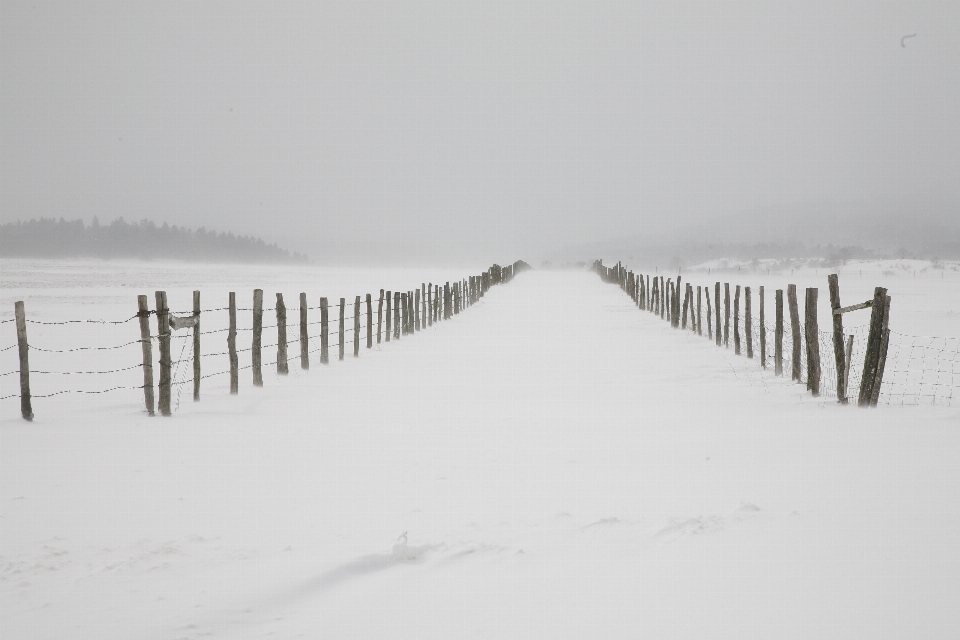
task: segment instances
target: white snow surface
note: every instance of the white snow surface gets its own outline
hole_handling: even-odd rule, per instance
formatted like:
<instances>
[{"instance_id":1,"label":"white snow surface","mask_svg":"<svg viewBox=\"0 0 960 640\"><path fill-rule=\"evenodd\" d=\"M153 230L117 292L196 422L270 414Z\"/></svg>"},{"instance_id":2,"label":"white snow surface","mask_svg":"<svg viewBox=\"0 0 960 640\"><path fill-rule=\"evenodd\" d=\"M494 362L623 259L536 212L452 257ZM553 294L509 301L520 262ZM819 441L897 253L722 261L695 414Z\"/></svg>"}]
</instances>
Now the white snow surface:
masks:
<instances>
[{"instance_id":1,"label":"white snow surface","mask_svg":"<svg viewBox=\"0 0 960 640\"><path fill-rule=\"evenodd\" d=\"M173 418L147 417L138 390L37 399L33 424L19 419L17 400L0 402L0 638L307 638L956 638L960 625L960 409L924 406L861 409L810 396L804 388L637 309L621 291L587 272L537 271L524 273L451 320L328 366L298 367L281 379L268 368L258 390L241 371L240 394L231 398L225 375L204 381L202 400L194 404L186 388ZM117 283L14 281L30 269L4 262L4 312L21 298L44 319L131 315L135 293L152 293L156 267L117 266ZM411 290L428 274L324 274L330 296L393 279ZM27 327L50 343L95 330L101 343L138 338L134 322L117 327ZM217 281L223 291L246 278L250 289L265 272L243 268ZM97 355L96 366L137 363L135 351ZM317 289L307 270L284 297L294 308L301 281ZM189 308L189 278L185 279L170 305ZM269 271L264 300L284 273ZM16 375L0 379L4 394L15 392ZM203 288L205 308L225 296ZM8 322L1 347L14 340ZM134 369L121 382L139 383Z\"/></svg>"}]
</instances>

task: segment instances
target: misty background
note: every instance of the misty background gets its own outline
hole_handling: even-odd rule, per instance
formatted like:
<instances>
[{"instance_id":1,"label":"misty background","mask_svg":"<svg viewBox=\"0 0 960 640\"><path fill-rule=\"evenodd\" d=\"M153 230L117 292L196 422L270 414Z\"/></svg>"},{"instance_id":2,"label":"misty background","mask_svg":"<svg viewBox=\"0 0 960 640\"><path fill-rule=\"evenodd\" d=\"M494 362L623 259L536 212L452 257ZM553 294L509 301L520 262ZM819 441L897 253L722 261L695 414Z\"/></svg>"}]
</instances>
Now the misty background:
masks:
<instances>
[{"instance_id":1,"label":"misty background","mask_svg":"<svg viewBox=\"0 0 960 640\"><path fill-rule=\"evenodd\" d=\"M109 221L119 217L255 236L318 261L354 264L593 259L599 255L671 256L687 262L738 252L816 252L829 245L929 257L960 257L960 2L499 3L495 2L386 3L96 2L3 2L0 6L0 224L40 217Z\"/></svg>"}]
</instances>

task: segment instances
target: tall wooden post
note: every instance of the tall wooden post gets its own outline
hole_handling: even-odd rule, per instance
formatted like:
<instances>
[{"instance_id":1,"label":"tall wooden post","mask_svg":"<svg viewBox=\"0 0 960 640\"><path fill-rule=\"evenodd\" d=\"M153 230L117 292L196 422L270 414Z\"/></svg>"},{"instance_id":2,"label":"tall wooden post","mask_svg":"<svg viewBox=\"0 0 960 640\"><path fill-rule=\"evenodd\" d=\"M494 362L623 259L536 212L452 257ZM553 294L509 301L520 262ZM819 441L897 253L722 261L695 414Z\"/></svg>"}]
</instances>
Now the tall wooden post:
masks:
<instances>
[{"instance_id":1,"label":"tall wooden post","mask_svg":"<svg viewBox=\"0 0 960 640\"><path fill-rule=\"evenodd\" d=\"M446 282L444 286L443 305L443 319L446 320L450 318L450 303L451 299L450 286L449 282Z\"/></svg>"},{"instance_id":2,"label":"tall wooden post","mask_svg":"<svg viewBox=\"0 0 960 640\"><path fill-rule=\"evenodd\" d=\"M740 285L736 285L735 291L734 310L734 319L733 323L734 331L734 341L735 355L740 355L741 351L739 324L740 297L741 289Z\"/></svg>"},{"instance_id":3,"label":"tall wooden post","mask_svg":"<svg viewBox=\"0 0 960 640\"><path fill-rule=\"evenodd\" d=\"M328 300L325 296L320 299L321 325L321 333L320 337L321 343L321 355L320 360L321 364L329 364L329 343L328 308Z\"/></svg>"},{"instance_id":4,"label":"tall wooden post","mask_svg":"<svg viewBox=\"0 0 960 640\"><path fill-rule=\"evenodd\" d=\"M366 349L372 349L372 299L371 294L367 293L365 298L366 306L367 325L366 338L367 338L366 345Z\"/></svg>"},{"instance_id":5,"label":"tall wooden post","mask_svg":"<svg viewBox=\"0 0 960 640\"><path fill-rule=\"evenodd\" d=\"M300 316L300 354L301 370L309 370L308 328L308 309L306 293L301 291L299 298Z\"/></svg>"},{"instance_id":6,"label":"tall wooden post","mask_svg":"<svg viewBox=\"0 0 960 640\"><path fill-rule=\"evenodd\" d=\"M253 314L252 358L252 364L253 382L254 386L263 386L261 366L262 324L262 303L263 293L261 289L254 289Z\"/></svg>"},{"instance_id":7,"label":"tall wooden post","mask_svg":"<svg viewBox=\"0 0 960 640\"><path fill-rule=\"evenodd\" d=\"M339 298L339 330L338 339L338 360L344 360L345 346L345 298Z\"/></svg>"},{"instance_id":8,"label":"tall wooden post","mask_svg":"<svg viewBox=\"0 0 960 640\"><path fill-rule=\"evenodd\" d=\"M698 336L702 336L702 313L701 309L702 291L702 286L698 284L697 289L696 318L696 329Z\"/></svg>"},{"instance_id":9,"label":"tall wooden post","mask_svg":"<svg viewBox=\"0 0 960 640\"><path fill-rule=\"evenodd\" d=\"M802 340L800 327L798 303L795 284L788 284L787 295L791 323L792 343L792 380L801 381L802 377L801 356Z\"/></svg>"},{"instance_id":10,"label":"tall wooden post","mask_svg":"<svg viewBox=\"0 0 960 640\"><path fill-rule=\"evenodd\" d=\"M432 327L434 319L433 294L433 284L429 282L426 291L426 297L427 311L426 315L427 321L428 326Z\"/></svg>"},{"instance_id":11,"label":"tall wooden post","mask_svg":"<svg viewBox=\"0 0 960 640\"><path fill-rule=\"evenodd\" d=\"M725 310L724 325L723 340L724 346L729 347L729 339L730 317L731 313L730 304L730 290L729 283L724 283L724 304Z\"/></svg>"},{"instance_id":12,"label":"tall wooden post","mask_svg":"<svg viewBox=\"0 0 960 640\"><path fill-rule=\"evenodd\" d=\"M198 402L200 399L201 367L200 332L200 316L201 312L200 305L200 291L196 289L193 293L193 314L195 321L193 328L193 400Z\"/></svg>"},{"instance_id":13,"label":"tall wooden post","mask_svg":"<svg viewBox=\"0 0 960 640\"><path fill-rule=\"evenodd\" d=\"M815 397L820 395L820 383L821 371L819 347L819 337L817 311L818 293L818 288L807 288L805 303L805 325L807 356L807 387Z\"/></svg>"},{"instance_id":14,"label":"tall wooden post","mask_svg":"<svg viewBox=\"0 0 960 640\"><path fill-rule=\"evenodd\" d=\"M414 317L414 331L417 332L421 330L421 289L415 290L414 299L415 314Z\"/></svg>"},{"instance_id":15,"label":"tall wooden post","mask_svg":"<svg viewBox=\"0 0 960 640\"><path fill-rule=\"evenodd\" d=\"M236 296L235 292L229 292L229 324L227 340L228 346L228 354L230 366L230 394L234 395L238 394L238 378L239 374L238 357L236 346L237 327L236 318Z\"/></svg>"},{"instance_id":16,"label":"tall wooden post","mask_svg":"<svg viewBox=\"0 0 960 640\"><path fill-rule=\"evenodd\" d=\"M684 290L684 293L682 307L682 328L686 330L688 322L689 300L690 299L689 292L689 283Z\"/></svg>"},{"instance_id":17,"label":"tall wooden post","mask_svg":"<svg viewBox=\"0 0 960 640\"><path fill-rule=\"evenodd\" d=\"M29 382L29 359L28 355L29 347L26 328L25 310L23 301L15 301L15 315L18 344L21 411L22 418L29 422L33 420L33 415ZM152 414L152 397L150 409ZM169 370L169 358L168 360L168 372Z\"/></svg>"},{"instance_id":18,"label":"tall wooden post","mask_svg":"<svg viewBox=\"0 0 960 640\"><path fill-rule=\"evenodd\" d=\"M384 291L385 290L381 289L379 298L378 307L377 335L377 345L381 344L382 327L383 313Z\"/></svg>"},{"instance_id":19,"label":"tall wooden post","mask_svg":"<svg viewBox=\"0 0 960 640\"><path fill-rule=\"evenodd\" d=\"M775 292L775 350L774 354L775 368L775 375L779 376L783 374L783 342L784 326L783 303L783 290L777 289Z\"/></svg>"},{"instance_id":20,"label":"tall wooden post","mask_svg":"<svg viewBox=\"0 0 960 640\"><path fill-rule=\"evenodd\" d=\"M171 341L169 321L169 309L167 305L166 291L156 291L155 295L158 330L159 361L160 367L158 408L162 416L171 416L171 411L170 405L171 397Z\"/></svg>"},{"instance_id":21,"label":"tall wooden post","mask_svg":"<svg viewBox=\"0 0 960 640\"><path fill-rule=\"evenodd\" d=\"M708 324L708 339L713 340L712 310L710 292L709 287L704 287L704 289L706 300L706 316Z\"/></svg>"},{"instance_id":22,"label":"tall wooden post","mask_svg":"<svg viewBox=\"0 0 960 640\"><path fill-rule=\"evenodd\" d=\"M715 283L715 293L714 300L715 310L715 340L717 346L721 346L722 342L721 319L720 312L721 314L720 291L720 283L719 281Z\"/></svg>"},{"instance_id":23,"label":"tall wooden post","mask_svg":"<svg viewBox=\"0 0 960 640\"><path fill-rule=\"evenodd\" d=\"M745 335L746 351L748 359L752 359L754 355L753 353L752 332L752 319L751 296L751 287L744 287L744 323Z\"/></svg>"},{"instance_id":24,"label":"tall wooden post","mask_svg":"<svg viewBox=\"0 0 960 640\"><path fill-rule=\"evenodd\" d=\"M885 295L884 313L881 338L881 342L876 373L873 384L870 406L877 406L879 398L887 353L889 341L889 331L888 327L890 306L891 299L889 295Z\"/></svg>"},{"instance_id":25,"label":"tall wooden post","mask_svg":"<svg viewBox=\"0 0 960 640\"><path fill-rule=\"evenodd\" d=\"M152 358L152 347L149 324L149 318L148 299L146 295L138 295L138 316L141 340L143 363L143 386L145 406L149 415L153 416L155 412L154 393L154 384ZM25 419L32 420L32 411L29 406L29 399L27 409L31 417ZM19 337L19 323L18 325L18 339Z\"/></svg>"},{"instance_id":26,"label":"tall wooden post","mask_svg":"<svg viewBox=\"0 0 960 640\"><path fill-rule=\"evenodd\" d=\"M354 357L359 357L360 343L360 326L361 304L361 298L358 294L355 298L354 309L354 324L353 353Z\"/></svg>"},{"instance_id":27,"label":"tall wooden post","mask_svg":"<svg viewBox=\"0 0 960 640\"><path fill-rule=\"evenodd\" d=\"M390 342L391 338L392 330L392 291L386 291L386 315L385 338L385 342Z\"/></svg>"},{"instance_id":28,"label":"tall wooden post","mask_svg":"<svg viewBox=\"0 0 960 640\"><path fill-rule=\"evenodd\" d=\"M846 381L846 362L844 350L844 337L842 315L837 311L841 308L838 279L838 274L829 274L828 279L833 335L832 334L837 380L837 393L838 403L847 404Z\"/></svg>"},{"instance_id":29,"label":"tall wooden post","mask_svg":"<svg viewBox=\"0 0 960 640\"><path fill-rule=\"evenodd\" d=\"M759 328L760 350L761 354L760 358L761 362L760 363L762 368L766 369L766 336L765 315L764 286L759 286Z\"/></svg>"},{"instance_id":30,"label":"tall wooden post","mask_svg":"<svg viewBox=\"0 0 960 640\"><path fill-rule=\"evenodd\" d=\"M401 294L398 292L394 292L394 319L393 317L394 328L393 337L395 340L400 338L401 322L400 312L401 314Z\"/></svg>"},{"instance_id":31,"label":"tall wooden post","mask_svg":"<svg viewBox=\"0 0 960 640\"><path fill-rule=\"evenodd\" d=\"M858 402L858 406L870 406L873 396L873 388L876 380L883 337L884 319L886 308L886 289L882 287L876 287L871 307L871 317L864 361L864 365Z\"/></svg>"},{"instance_id":32,"label":"tall wooden post","mask_svg":"<svg viewBox=\"0 0 960 640\"><path fill-rule=\"evenodd\" d=\"M276 365L278 375L284 375L288 374L287 344L286 327L286 308L283 300L282 293L276 293L276 317L278 338L277 347L277 361Z\"/></svg>"}]
</instances>

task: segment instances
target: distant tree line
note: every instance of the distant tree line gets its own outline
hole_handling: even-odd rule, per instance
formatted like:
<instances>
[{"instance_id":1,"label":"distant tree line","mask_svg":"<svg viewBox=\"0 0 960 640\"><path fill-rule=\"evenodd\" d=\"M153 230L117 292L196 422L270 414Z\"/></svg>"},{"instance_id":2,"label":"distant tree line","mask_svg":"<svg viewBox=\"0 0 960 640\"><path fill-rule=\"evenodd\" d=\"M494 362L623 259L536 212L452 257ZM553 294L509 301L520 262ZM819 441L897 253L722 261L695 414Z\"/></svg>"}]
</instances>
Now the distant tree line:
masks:
<instances>
[{"instance_id":1,"label":"distant tree line","mask_svg":"<svg viewBox=\"0 0 960 640\"><path fill-rule=\"evenodd\" d=\"M96 217L89 226L81 220L68 221L63 219L43 218L26 222L20 221L0 225L0 256L60 258L85 256L105 258L175 259L195 261L228 262L307 263L307 256L282 249L277 244L266 244L262 239L250 236L242 236L200 228L195 230L164 223L160 226L147 219L137 222L126 222L122 217L102 226Z\"/></svg>"}]
</instances>

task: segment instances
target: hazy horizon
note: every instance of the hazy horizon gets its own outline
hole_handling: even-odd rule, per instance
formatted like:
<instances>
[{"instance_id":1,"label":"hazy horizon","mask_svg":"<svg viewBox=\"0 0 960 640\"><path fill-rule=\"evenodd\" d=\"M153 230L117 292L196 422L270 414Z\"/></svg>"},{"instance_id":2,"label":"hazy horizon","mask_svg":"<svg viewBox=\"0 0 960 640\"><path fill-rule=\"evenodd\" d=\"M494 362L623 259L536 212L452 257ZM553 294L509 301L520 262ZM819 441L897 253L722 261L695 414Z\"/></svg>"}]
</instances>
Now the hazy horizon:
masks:
<instances>
[{"instance_id":1,"label":"hazy horizon","mask_svg":"<svg viewBox=\"0 0 960 640\"><path fill-rule=\"evenodd\" d=\"M141 220L254 235L316 260L365 261L526 259L532 262L599 242L678 243L700 234L735 243L838 237L838 244L882 245L885 240L960 242L960 3L841 4L821 2L753 3L545 3L26 3L0 4L0 222L46 217Z\"/></svg>"}]
</instances>

